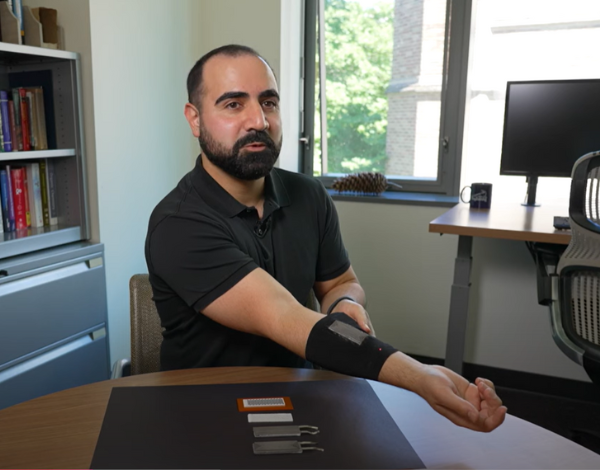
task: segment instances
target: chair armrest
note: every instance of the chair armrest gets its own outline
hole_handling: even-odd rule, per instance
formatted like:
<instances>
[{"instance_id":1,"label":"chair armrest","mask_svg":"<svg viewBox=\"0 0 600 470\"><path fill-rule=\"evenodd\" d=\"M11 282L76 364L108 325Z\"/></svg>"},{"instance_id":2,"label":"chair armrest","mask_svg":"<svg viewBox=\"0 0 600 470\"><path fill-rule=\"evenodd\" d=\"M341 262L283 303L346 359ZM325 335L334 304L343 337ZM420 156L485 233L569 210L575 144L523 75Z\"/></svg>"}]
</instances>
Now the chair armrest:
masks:
<instances>
[{"instance_id":1,"label":"chair armrest","mask_svg":"<svg viewBox=\"0 0 600 470\"><path fill-rule=\"evenodd\" d=\"M130 376L131 374L131 363L129 358L125 358L119 360L115 362L113 366L111 375L111 379L113 379Z\"/></svg>"},{"instance_id":2,"label":"chair armrest","mask_svg":"<svg viewBox=\"0 0 600 470\"><path fill-rule=\"evenodd\" d=\"M527 246L533 258L536 265L538 304L546 306L550 306L552 299L552 282L551 278L557 274L557 268L560 257L567 246L544 243L534 242L528 242Z\"/></svg>"}]
</instances>

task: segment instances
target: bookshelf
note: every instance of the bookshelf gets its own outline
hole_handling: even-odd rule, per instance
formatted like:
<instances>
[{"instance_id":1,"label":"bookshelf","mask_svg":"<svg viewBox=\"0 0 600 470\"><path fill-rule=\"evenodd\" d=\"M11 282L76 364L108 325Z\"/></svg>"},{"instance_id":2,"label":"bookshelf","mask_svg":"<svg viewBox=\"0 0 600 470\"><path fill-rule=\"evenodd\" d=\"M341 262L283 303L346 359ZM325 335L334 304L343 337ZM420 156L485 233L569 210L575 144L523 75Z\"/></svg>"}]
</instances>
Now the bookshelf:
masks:
<instances>
[{"instance_id":1,"label":"bookshelf","mask_svg":"<svg viewBox=\"0 0 600 470\"><path fill-rule=\"evenodd\" d=\"M45 159L52 159L56 178L56 205L58 214L58 225L47 226L0 233L0 260L61 245L90 239L86 194L86 179L80 83L80 59L77 53L0 42L0 89L7 90L21 86L28 87L43 86L49 150L0 152L0 167L7 165L20 165Z\"/></svg>"},{"instance_id":2,"label":"bookshelf","mask_svg":"<svg viewBox=\"0 0 600 470\"><path fill-rule=\"evenodd\" d=\"M50 162L54 172L54 190L57 224L0 233L0 409L38 396L110 378L110 367L104 246L90 241L86 191L86 178L80 82L80 58L75 53L0 42L0 90L42 87L47 135L48 150L0 152L0 168L22 166L34 162Z\"/></svg>"}]
</instances>

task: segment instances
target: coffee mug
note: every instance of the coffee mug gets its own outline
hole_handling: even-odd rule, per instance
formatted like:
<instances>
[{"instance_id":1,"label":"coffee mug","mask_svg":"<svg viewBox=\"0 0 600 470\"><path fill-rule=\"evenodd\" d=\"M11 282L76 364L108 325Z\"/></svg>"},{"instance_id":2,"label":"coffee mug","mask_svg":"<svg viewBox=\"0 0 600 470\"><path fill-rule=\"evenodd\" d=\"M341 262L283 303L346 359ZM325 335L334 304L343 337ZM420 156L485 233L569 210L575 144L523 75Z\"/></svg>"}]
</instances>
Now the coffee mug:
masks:
<instances>
[{"instance_id":1,"label":"coffee mug","mask_svg":"<svg viewBox=\"0 0 600 470\"><path fill-rule=\"evenodd\" d=\"M491 205L492 187L492 183L472 183L471 186L466 186L461 190L460 197L461 201L465 203L469 203L471 208L482 209L489 209ZM471 194L470 199L467 201L463 199L463 194L466 188L470 188Z\"/></svg>"}]
</instances>

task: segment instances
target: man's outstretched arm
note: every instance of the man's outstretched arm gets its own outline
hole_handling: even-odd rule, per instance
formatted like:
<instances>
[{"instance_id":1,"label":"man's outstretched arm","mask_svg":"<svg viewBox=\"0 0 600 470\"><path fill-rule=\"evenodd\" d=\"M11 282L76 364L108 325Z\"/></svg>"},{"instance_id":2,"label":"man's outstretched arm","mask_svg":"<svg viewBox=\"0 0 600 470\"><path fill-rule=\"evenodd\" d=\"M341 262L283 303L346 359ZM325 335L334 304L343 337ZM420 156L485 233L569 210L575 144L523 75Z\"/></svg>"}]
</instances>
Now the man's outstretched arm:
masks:
<instances>
[{"instance_id":1,"label":"man's outstretched arm","mask_svg":"<svg viewBox=\"0 0 600 470\"><path fill-rule=\"evenodd\" d=\"M316 325L324 318L323 314L308 309L299 304L287 290L266 272L256 268L228 291L205 308L202 313L219 323L234 329L266 337L285 347L305 359L308 339ZM395 352L387 358L377 373L378 380L413 391L421 396L437 411L455 424L479 431L491 431L503 422L506 412L490 381L480 380L475 386L450 370L441 367L424 365L399 352ZM329 364L328 368L344 373L344 364L337 366Z\"/></svg>"}]
</instances>

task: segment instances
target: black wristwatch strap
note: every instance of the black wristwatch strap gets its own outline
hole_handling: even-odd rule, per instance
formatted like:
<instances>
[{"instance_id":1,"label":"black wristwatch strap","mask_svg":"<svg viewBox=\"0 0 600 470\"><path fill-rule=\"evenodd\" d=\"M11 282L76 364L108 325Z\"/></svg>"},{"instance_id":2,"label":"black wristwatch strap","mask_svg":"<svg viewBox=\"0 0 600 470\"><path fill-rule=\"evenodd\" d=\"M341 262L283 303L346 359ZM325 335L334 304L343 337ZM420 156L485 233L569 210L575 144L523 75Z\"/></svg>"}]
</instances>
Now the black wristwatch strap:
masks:
<instances>
[{"instance_id":1,"label":"black wristwatch strap","mask_svg":"<svg viewBox=\"0 0 600 470\"><path fill-rule=\"evenodd\" d=\"M344 296L335 300L329 307L327 311L326 315L330 315L333 311L333 310L341 301L345 300L349 300L353 302L356 300L348 296Z\"/></svg>"}]
</instances>

